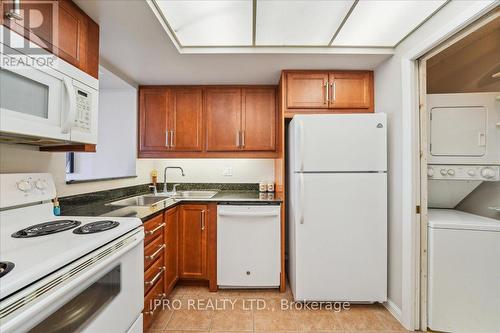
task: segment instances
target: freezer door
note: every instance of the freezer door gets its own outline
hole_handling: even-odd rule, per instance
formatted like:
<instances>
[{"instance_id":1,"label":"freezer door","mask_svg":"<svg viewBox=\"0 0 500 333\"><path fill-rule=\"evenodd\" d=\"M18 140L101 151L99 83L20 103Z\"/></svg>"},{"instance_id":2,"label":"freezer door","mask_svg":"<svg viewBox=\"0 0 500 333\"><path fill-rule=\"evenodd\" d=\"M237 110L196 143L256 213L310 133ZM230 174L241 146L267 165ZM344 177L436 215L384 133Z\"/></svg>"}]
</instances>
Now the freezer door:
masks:
<instances>
[{"instance_id":1,"label":"freezer door","mask_svg":"<svg viewBox=\"0 0 500 333\"><path fill-rule=\"evenodd\" d=\"M292 183L293 209L290 229L290 280L295 300L378 302L387 301L387 178L385 173L333 173L331 174L294 174Z\"/></svg>"},{"instance_id":2,"label":"freezer door","mask_svg":"<svg viewBox=\"0 0 500 333\"><path fill-rule=\"evenodd\" d=\"M289 132L289 153L294 161L290 162L293 172L370 171L385 171L387 166L386 139L386 115L381 113L373 114L348 114L326 115L298 115L293 118Z\"/></svg>"}]
</instances>

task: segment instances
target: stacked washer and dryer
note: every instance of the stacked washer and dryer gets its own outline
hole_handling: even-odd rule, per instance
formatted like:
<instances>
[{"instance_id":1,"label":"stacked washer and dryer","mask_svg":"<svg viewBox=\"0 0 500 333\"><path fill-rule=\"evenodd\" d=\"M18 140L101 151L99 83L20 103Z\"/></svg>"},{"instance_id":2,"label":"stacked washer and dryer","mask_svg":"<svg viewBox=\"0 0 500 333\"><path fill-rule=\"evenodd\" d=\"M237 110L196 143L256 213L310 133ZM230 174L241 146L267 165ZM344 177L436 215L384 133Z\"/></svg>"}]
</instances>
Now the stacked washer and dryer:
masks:
<instances>
[{"instance_id":1,"label":"stacked washer and dryer","mask_svg":"<svg viewBox=\"0 0 500 333\"><path fill-rule=\"evenodd\" d=\"M459 94L427 94L429 132L428 182L428 326L433 330L447 332L500 332L500 211L490 215L495 218L490 218L468 213L454 208L484 182L498 182L500 188L500 93L463 93ZM500 209L500 193L496 204L489 208L494 212Z\"/></svg>"}]
</instances>

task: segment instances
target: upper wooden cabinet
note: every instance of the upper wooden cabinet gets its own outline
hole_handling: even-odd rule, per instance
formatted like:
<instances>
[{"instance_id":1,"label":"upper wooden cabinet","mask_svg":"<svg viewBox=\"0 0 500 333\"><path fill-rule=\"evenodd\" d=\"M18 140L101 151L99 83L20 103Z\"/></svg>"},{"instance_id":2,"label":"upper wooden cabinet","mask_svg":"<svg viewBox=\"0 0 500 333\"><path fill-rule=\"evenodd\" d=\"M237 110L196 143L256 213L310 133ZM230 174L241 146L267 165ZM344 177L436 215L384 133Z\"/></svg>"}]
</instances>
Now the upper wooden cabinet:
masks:
<instances>
[{"instance_id":1,"label":"upper wooden cabinet","mask_svg":"<svg viewBox=\"0 0 500 333\"><path fill-rule=\"evenodd\" d=\"M201 151L203 147L202 144L202 89L198 88L176 88L171 90L171 96L172 100L171 105L167 119L167 129L170 135L169 147L173 150L178 151Z\"/></svg>"},{"instance_id":2,"label":"upper wooden cabinet","mask_svg":"<svg viewBox=\"0 0 500 333\"><path fill-rule=\"evenodd\" d=\"M179 206L179 277L187 279L206 279L208 266L208 250L207 246L208 228L208 205L187 205Z\"/></svg>"},{"instance_id":3,"label":"upper wooden cabinet","mask_svg":"<svg viewBox=\"0 0 500 333\"><path fill-rule=\"evenodd\" d=\"M207 151L234 151L240 149L241 133L241 89L215 88L210 88L205 90L205 112L207 120L206 125L206 143Z\"/></svg>"},{"instance_id":4,"label":"upper wooden cabinet","mask_svg":"<svg viewBox=\"0 0 500 333\"><path fill-rule=\"evenodd\" d=\"M139 88L139 157L276 157L276 149L278 116L275 86L208 86L204 87L194 86L144 86Z\"/></svg>"},{"instance_id":5,"label":"upper wooden cabinet","mask_svg":"<svg viewBox=\"0 0 500 333\"><path fill-rule=\"evenodd\" d=\"M288 73L286 78L287 80L286 84L287 94L287 108L329 108L327 96L328 82L329 79L328 73Z\"/></svg>"},{"instance_id":6,"label":"upper wooden cabinet","mask_svg":"<svg viewBox=\"0 0 500 333\"><path fill-rule=\"evenodd\" d=\"M276 105L276 89L274 88L246 88L242 89L242 108L241 141L242 149L249 151L274 151L276 148L276 124L277 120Z\"/></svg>"},{"instance_id":7,"label":"upper wooden cabinet","mask_svg":"<svg viewBox=\"0 0 500 333\"><path fill-rule=\"evenodd\" d=\"M373 71L285 71L282 77L281 88L283 93L286 98L285 114L290 114L304 112L310 113L347 112L373 112Z\"/></svg>"},{"instance_id":8,"label":"upper wooden cabinet","mask_svg":"<svg viewBox=\"0 0 500 333\"><path fill-rule=\"evenodd\" d=\"M13 1L2 1L2 24L71 64L97 78L98 74L99 54L99 27L95 22L70 0L36 1L19 0L21 17L9 19L9 14L13 9ZM58 26L53 26L55 21Z\"/></svg>"}]
</instances>

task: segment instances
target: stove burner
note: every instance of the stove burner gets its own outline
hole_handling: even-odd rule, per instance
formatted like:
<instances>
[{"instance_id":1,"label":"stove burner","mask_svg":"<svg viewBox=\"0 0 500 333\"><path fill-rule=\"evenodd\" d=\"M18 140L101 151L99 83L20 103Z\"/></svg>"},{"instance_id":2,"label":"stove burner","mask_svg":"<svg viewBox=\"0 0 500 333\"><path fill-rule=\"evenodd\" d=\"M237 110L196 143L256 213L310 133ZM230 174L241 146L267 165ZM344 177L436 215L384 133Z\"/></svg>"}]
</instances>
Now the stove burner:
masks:
<instances>
[{"instance_id":1,"label":"stove burner","mask_svg":"<svg viewBox=\"0 0 500 333\"><path fill-rule=\"evenodd\" d=\"M11 271L14 267L15 266L14 263L5 261L6 262L0 262L0 277L1 277L5 275Z\"/></svg>"},{"instance_id":2,"label":"stove burner","mask_svg":"<svg viewBox=\"0 0 500 333\"><path fill-rule=\"evenodd\" d=\"M73 233L78 234L88 234L100 232L108 230L116 227L120 224L118 222L109 220L101 220L103 221L99 221L88 223L80 227L73 230Z\"/></svg>"},{"instance_id":3,"label":"stove burner","mask_svg":"<svg viewBox=\"0 0 500 333\"><path fill-rule=\"evenodd\" d=\"M74 228L80 225L81 222L73 220L55 220L57 221L52 221L34 225L21 230L14 233L11 237L18 238L24 238L35 237L60 232Z\"/></svg>"}]
</instances>

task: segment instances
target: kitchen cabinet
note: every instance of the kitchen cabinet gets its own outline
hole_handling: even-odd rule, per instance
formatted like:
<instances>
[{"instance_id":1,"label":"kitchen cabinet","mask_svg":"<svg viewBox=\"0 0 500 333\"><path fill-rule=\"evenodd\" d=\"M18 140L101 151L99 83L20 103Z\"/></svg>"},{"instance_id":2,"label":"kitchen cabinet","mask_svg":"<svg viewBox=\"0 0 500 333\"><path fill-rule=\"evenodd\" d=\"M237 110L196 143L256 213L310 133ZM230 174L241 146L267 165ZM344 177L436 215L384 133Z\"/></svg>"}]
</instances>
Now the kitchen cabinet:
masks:
<instances>
[{"instance_id":1,"label":"kitchen cabinet","mask_svg":"<svg viewBox=\"0 0 500 333\"><path fill-rule=\"evenodd\" d=\"M207 279L207 258L208 214L208 205L197 205L187 204L179 206L179 277L186 279Z\"/></svg>"},{"instance_id":2,"label":"kitchen cabinet","mask_svg":"<svg viewBox=\"0 0 500 333\"><path fill-rule=\"evenodd\" d=\"M164 151L169 149L168 143L169 137L169 132L167 132L167 120L168 112L167 112L170 96L170 90L162 88L148 88L139 90L139 124L139 147L140 151Z\"/></svg>"},{"instance_id":3,"label":"kitchen cabinet","mask_svg":"<svg viewBox=\"0 0 500 333\"><path fill-rule=\"evenodd\" d=\"M206 126L207 130L206 139L206 143L207 151L234 151L240 149L241 135L241 89L237 88L211 88L206 90L205 101L205 110L207 121Z\"/></svg>"},{"instance_id":4,"label":"kitchen cabinet","mask_svg":"<svg viewBox=\"0 0 500 333\"><path fill-rule=\"evenodd\" d=\"M291 117L295 113L330 113L339 112L343 113L354 112L373 112L374 105L373 96L373 71L284 71L282 78L281 89L286 97L285 116Z\"/></svg>"},{"instance_id":5,"label":"kitchen cabinet","mask_svg":"<svg viewBox=\"0 0 500 333\"><path fill-rule=\"evenodd\" d=\"M202 89L198 88L187 88L174 88L171 93L171 104L167 121L167 129L170 135L169 144L170 150L177 151L202 151Z\"/></svg>"},{"instance_id":6,"label":"kitchen cabinet","mask_svg":"<svg viewBox=\"0 0 500 333\"><path fill-rule=\"evenodd\" d=\"M162 158L172 157L176 158L245 157L266 157L271 158L276 156L278 117L276 93L276 86L142 86L139 90L139 157Z\"/></svg>"},{"instance_id":7,"label":"kitchen cabinet","mask_svg":"<svg viewBox=\"0 0 500 333\"><path fill-rule=\"evenodd\" d=\"M276 148L276 125L277 121L276 104L276 90L273 86L272 88L246 88L242 89L241 138L241 149L249 151L274 151Z\"/></svg>"},{"instance_id":8,"label":"kitchen cabinet","mask_svg":"<svg viewBox=\"0 0 500 333\"><path fill-rule=\"evenodd\" d=\"M287 108L329 108L327 96L328 82L329 78L328 73L310 73L308 72L304 73L287 73L287 83L286 87L287 91Z\"/></svg>"},{"instance_id":9,"label":"kitchen cabinet","mask_svg":"<svg viewBox=\"0 0 500 333\"><path fill-rule=\"evenodd\" d=\"M14 3L10 1L2 1L2 24L69 63L93 76L98 78L99 50L99 26L75 4L70 0L36 1L19 0L20 10L17 16L13 16ZM57 22L57 27L54 27L53 22Z\"/></svg>"},{"instance_id":10,"label":"kitchen cabinet","mask_svg":"<svg viewBox=\"0 0 500 333\"><path fill-rule=\"evenodd\" d=\"M175 285L179 278L178 261L178 209L179 208L175 207L168 210L165 214L166 225L165 234L166 245L165 260L166 265L165 280L165 291L168 295L173 289Z\"/></svg>"}]
</instances>

